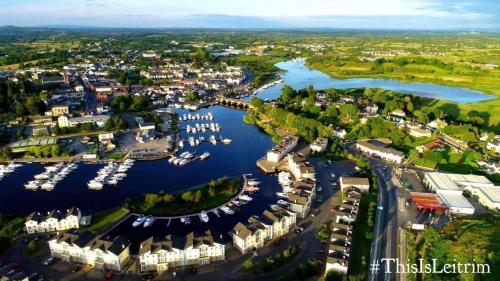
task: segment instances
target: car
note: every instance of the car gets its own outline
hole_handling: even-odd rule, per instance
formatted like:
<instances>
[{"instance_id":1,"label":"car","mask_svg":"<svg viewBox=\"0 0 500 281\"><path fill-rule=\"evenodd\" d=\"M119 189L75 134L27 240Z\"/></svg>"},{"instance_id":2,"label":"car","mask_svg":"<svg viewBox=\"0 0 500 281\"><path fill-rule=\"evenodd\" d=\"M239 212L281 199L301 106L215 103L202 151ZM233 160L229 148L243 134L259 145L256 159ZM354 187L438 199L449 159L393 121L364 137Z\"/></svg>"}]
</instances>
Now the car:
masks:
<instances>
[{"instance_id":1,"label":"car","mask_svg":"<svg viewBox=\"0 0 500 281\"><path fill-rule=\"evenodd\" d=\"M317 253L320 254L324 254L325 252L325 250L318 250Z\"/></svg>"},{"instance_id":2,"label":"car","mask_svg":"<svg viewBox=\"0 0 500 281\"><path fill-rule=\"evenodd\" d=\"M320 192L324 189L323 188L322 186L318 186L317 191Z\"/></svg>"},{"instance_id":3,"label":"car","mask_svg":"<svg viewBox=\"0 0 500 281\"><path fill-rule=\"evenodd\" d=\"M189 267L185 269L185 272L189 274L192 274L193 275L197 273L197 268L195 267Z\"/></svg>"},{"instance_id":4,"label":"car","mask_svg":"<svg viewBox=\"0 0 500 281\"><path fill-rule=\"evenodd\" d=\"M36 272L33 273L28 276L29 281L30 280L35 280L35 278L36 278L40 275Z\"/></svg>"},{"instance_id":5,"label":"car","mask_svg":"<svg viewBox=\"0 0 500 281\"><path fill-rule=\"evenodd\" d=\"M45 266L47 266L53 263L54 262L54 258L52 257L50 257L42 261L42 265Z\"/></svg>"},{"instance_id":6,"label":"car","mask_svg":"<svg viewBox=\"0 0 500 281\"><path fill-rule=\"evenodd\" d=\"M295 230L295 232L300 233L304 231L304 228L300 227L297 227Z\"/></svg>"},{"instance_id":7,"label":"car","mask_svg":"<svg viewBox=\"0 0 500 281\"><path fill-rule=\"evenodd\" d=\"M258 251L256 250L255 250L252 252L253 256L258 257L260 255Z\"/></svg>"},{"instance_id":8,"label":"car","mask_svg":"<svg viewBox=\"0 0 500 281\"><path fill-rule=\"evenodd\" d=\"M114 276L112 272L107 272L104 276L105 280L112 280Z\"/></svg>"},{"instance_id":9,"label":"car","mask_svg":"<svg viewBox=\"0 0 500 281\"><path fill-rule=\"evenodd\" d=\"M319 215L321 211L320 209L316 209L312 211L311 212L311 217L315 217Z\"/></svg>"}]
</instances>

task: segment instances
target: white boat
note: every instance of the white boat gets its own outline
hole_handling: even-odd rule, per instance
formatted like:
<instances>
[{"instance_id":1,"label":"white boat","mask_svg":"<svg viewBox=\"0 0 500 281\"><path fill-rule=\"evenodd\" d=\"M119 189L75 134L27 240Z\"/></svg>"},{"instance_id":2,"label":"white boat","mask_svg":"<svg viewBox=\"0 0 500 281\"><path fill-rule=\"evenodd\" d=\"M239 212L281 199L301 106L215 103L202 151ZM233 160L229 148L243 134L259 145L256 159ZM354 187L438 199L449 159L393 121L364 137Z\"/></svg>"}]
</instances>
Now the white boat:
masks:
<instances>
[{"instance_id":1,"label":"white boat","mask_svg":"<svg viewBox=\"0 0 500 281\"><path fill-rule=\"evenodd\" d=\"M184 217L181 217L180 220L182 223L186 223L184 222L186 221Z\"/></svg>"},{"instance_id":2,"label":"white boat","mask_svg":"<svg viewBox=\"0 0 500 281\"><path fill-rule=\"evenodd\" d=\"M230 139L224 138L226 139L222 139L222 142L225 144L229 144L233 141Z\"/></svg>"},{"instance_id":3,"label":"white boat","mask_svg":"<svg viewBox=\"0 0 500 281\"><path fill-rule=\"evenodd\" d=\"M210 153L208 152L204 152L203 154L198 157L202 160L203 160L209 157L210 155Z\"/></svg>"},{"instance_id":4,"label":"white boat","mask_svg":"<svg viewBox=\"0 0 500 281\"><path fill-rule=\"evenodd\" d=\"M214 212L213 213L218 217L220 217L220 212L216 209L212 211Z\"/></svg>"},{"instance_id":5,"label":"white boat","mask_svg":"<svg viewBox=\"0 0 500 281\"><path fill-rule=\"evenodd\" d=\"M34 190L38 189L38 188L40 185L40 183L36 181L33 180L23 185L27 188L26 189Z\"/></svg>"},{"instance_id":6,"label":"white boat","mask_svg":"<svg viewBox=\"0 0 500 281\"><path fill-rule=\"evenodd\" d=\"M180 142L179 140L178 146L181 148L183 148L184 145L182 139Z\"/></svg>"},{"instance_id":7,"label":"white boat","mask_svg":"<svg viewBox=\"0 0 500 281\"><path fill-rule=\"evenodd\" d=\"M178 165L182 160L185 160L181 158L176 158L173 162L174 165Z\"/></svg>"},{"instance_id":8,"label":"white boat","mask_svg":"<svg viewBox=\"0 0 500 281\"><path fill-rule=\"evenodd\" d=\"M200 219L204 222L205 222L205 223L209 221L209 219L208 215L205 211L201 211L200 215Z\"/></svg>"},{"instance_id":9,"label":"white boat","mask_svg":"<svg viewBox=\"0 0 500 281\"><path fill-rule=\"evenodd\" d=\"M182 157L185 159L191 159L194 155L192 153L188 152Z\"/></svg>"},{"instance_id":10,"label":"white boat","mask_svg":"<svg viewBox=\"0 0 500 281\"><path fill-rule=\"evenodd\" d=\"M247 192L256 192L260 190L260 188L255 186L248 186L244 188L244 191Z\"/></svg>"},{"instance_id":11,"label":"white boat","mask_svg":"<svg viewBox=\"0 0 500 281\"><path fill-rule=\"evenodd\" d=\"M179 166L183 166L187 164L189 161L188 159L183 159L179 162Z\"/></svg>"},{"instance_id":12,"label":"white boat","mask_svg":"<svg viewBox=\"0 0 500 281\"><path fill-rule=\"evenodd\" d=\"M281 199L277 201L277 204L286 206L290 204L286 201Z\"/></svg>"},{"instance_id":13,"label":"white boat","mask_svg":"<svg viewBox=\"0 0 500 281\"><path fill-rule=\"evenodd\" d=\"M249 196L245 194L243 194L238 197L240 200L247 201L252 201L253 199Z\"/></svg>"},{"instance_id":14,"label":"white boat","mask_svg":"<svg viewBox=\"0 0 500 281\"><path fill-rule=\"evenodd\" d=\"M288 198L288 195L284 193L280 192L276 192L276 195L279 197L284 198Z\"/></svg>"},{"instance_id":15,"label":"white boat","mask_svg":"<svg viewBox=\"0 0 500 281\"><path fill-rule=\"evenodd\" d=\"M261 183L261 182L253 180L249 180L248 179L247 184L251 186L255 186Z\"/></svg>"},{"instance_id":16,"label":"white boat","mask_svg":"<svg viewBox=\"0 0 500 281\"><path fill-rule=\"evenodd\" d=\"M187 151L184 152L183 152L178 156L182 158L183 158L188 154L190 153Z\"/></svg>"},{"instance_id":17,"label":"white boat","mask_svg":"<svg viewBox=\"0 0 500 281\"><path fill-rule=\"evenodd\" d=\"M273 204L271 205L270 206L271 209L276 211L277 210L280 208L279 205Z\"/></svg>"},{"instance_id":18,"label":"white boat","mask_svg":"<svg viewBox=\"0 0 500 281\"><path fill-rule=\"evenodd\" d=\"M174 160L178 159L174 156L172 156L168 161L171 165L174 161Z\"/></svg>"},{"instance_id":19,"label":"white boat","mask_svg":"<svg viewBox=\"0 0 500 281\"><path fill-rule=\"evenodd\" d=\"M43 190L49 191L53 190L55 185L54 182L50 181L48 181L44 183L39 187Z\"/></svg>"},{"instance_id":20,"label":"white boat","mask_svg":"<svg viewBox=\"0 0 500 281\"><path fill-rule=\"evenodd\" d=\"M143 227L145 228L150 226L154 223L155 219L154 217L150 215L150 216L147 217L144 223Z\"/></svg>"},{"instance_id":21,"label":"white boat","mask_svg":"<svg viewBox=\"0 0 500 281\"><path fill-rule=\"evenodd\" d=\"M133 227L137 227L144 223L146 219L147 218L143 215L140 215L132 224Z\"/></svg>"},{"instance_id":22,"label":"white boat","mask_svg":"<svg viewBox=\"0 0 500 281\"><path fill-rule=\"evenodd\" d=\"M97 180L92 180L87 183L87 184L89 188L94 189L102 189L103 185L103 183L101 181Z\"/></svg>"},{"instance_id":23,"label":"white boat","mask_svg":"<svg viewBox=\"0 0 500 281\"><path fill-rule=\"evenodd\" d=\"M34 176L35 179L40 180L44 180L49 178L50 176L50 174L48 173L41 173L43 174L38 174Z\"/></svg>"},{"instance_id":24,"label":"white boat","mask_svg":"<svg viewBox=\"0 0 500 281\"><path fill-rule=\"evenodd\" d=\"M106 183L110 185L114 185L118 184L118 179L116 178L113 178L109 179Z\"/></svg>"},{"instance_id":25,"label":"white boat","mask_svg":"<svg viewBox=\"0 0 500 281\"><path fill-rule=\"evenodd\" d=\"M231 215L235 213L233 210L226 206L222 206L221 209L223 212L229 215Z\"/></svg>"}]
</instances>

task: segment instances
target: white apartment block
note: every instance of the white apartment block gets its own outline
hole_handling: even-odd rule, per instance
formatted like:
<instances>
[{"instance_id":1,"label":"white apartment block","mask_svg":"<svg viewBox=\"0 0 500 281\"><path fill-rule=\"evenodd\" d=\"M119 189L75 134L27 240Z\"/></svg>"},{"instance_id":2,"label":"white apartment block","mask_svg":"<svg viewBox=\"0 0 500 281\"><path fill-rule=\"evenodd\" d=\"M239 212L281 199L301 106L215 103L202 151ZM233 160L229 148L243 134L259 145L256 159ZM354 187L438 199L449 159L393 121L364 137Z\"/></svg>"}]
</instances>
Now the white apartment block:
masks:
<instances>
[{"instance_id":1,"label":"white apartment block","mask_svg":"<svg viewBox=\"0 0 500 281\"><path fill-rule=\"evenodd\" d=\"M315 179L315 170L313 166L308 163L306 163L305 158L301 157L296 154L291 154L289 155L288 156L288 166L289 170L297 181L309 179L314 181Z\"/></svg>"},{"instance_id":2,"label":"white apartment block","mask_svg":"<svg viewBox=\"0 0 500 281\"><path fill-rule=\"evenodd\" d=\"M28 234L53 232L79 228L79 224L81 217L81 211L77 208L72 208L63 212L56 210L51 211L44 214L37 212L31 213L27 218L25 224L25 229Z\"/></svg>"},{"instance_id":3,"label":"white apartment block","mask_svg":"<svg viewBox=\"0 0 500 281\"><path fill-rule=\"evenodd\" d=\"M403 162L404 157L404 153L401 152L393 149L379 146L370 143L366 141L360 141L356 142L356 149L357 149L365 153L370 155L375 156L386 161L400 164L401 163Z\"/></svg>"},{"instance_id":4,"label":"white apartment block","mask_svg":"<svg viewBox=\"0 0 500 281\"><path fill-rule=\"evenodd\" d=\"M288 137L284 137L280 143L276 145L267 152L267 161L274 162L278 162L289 152L297 145L298 141L298 137L294 136L286 136Z\"/></svg>"},{"instance_id":5,"label":"white apartment block","mask_svg":"<svg viewBox=\"0 0 500 281\"><path fill-rule=\"evenodd\" d=\"M324 138L319 138L314 141L314 142L310 144L310 148L312 152L321 152L325 151L328 145L328 139Z\"/></svg>"},{"instance_id":6,"label":"white apartment block","mask_svg":"<svg viewBox=\"0 0 500 281\"><path fill-rule=\"evenodd\" d=\"M68 262L86 265L103 270L121 271L130 259L130 254L129 250L130 242L122 237L117 237L112 239L98 236L89 232L85 232L80 234L75 232L65 232L57 235L48 242L52 257L58 258L63 261Z\"/></svg>"},{"instance_id":7,"label":"white apartment block","mask_svg":"<svg viewBox=\"0 0 500 281\"><path fill-rule=\"evenodd\" d=\"M233 241L233 245L243 254L262 247L266 244L266 242L279 237L289 232L295 226L297 215L291 212L279 207L275 210L267 211L263 213L261 221L251 217L246 224L238 223L233 229L232 233Z\"/></svg>"},{"instance_id":8,"label":"white apartment block","mask_svg":"<svg viewBox=\"0 0 500 281\"><path fill-rule=\"evenodd\" d=\"M140 269L142 272L151 271L156 271L159 273L166 271L171 268L181 267L191 265L201 265L213 263L213 262L225 260L225 246L222 241L216 242L208 229L203 235L199 236L194 235L194 233L190 233L185 236L180 237L169 235L160 241L156 240L152 237L140 243L139 252Z\"/></svg>"}]
</instances>

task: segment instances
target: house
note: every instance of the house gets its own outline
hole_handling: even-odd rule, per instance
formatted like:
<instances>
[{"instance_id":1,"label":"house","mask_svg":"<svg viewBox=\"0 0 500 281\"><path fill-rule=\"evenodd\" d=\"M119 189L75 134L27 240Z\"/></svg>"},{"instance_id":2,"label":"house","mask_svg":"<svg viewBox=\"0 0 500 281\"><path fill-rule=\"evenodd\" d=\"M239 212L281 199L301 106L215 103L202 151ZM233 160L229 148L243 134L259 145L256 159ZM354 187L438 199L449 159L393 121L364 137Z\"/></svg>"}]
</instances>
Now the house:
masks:
<instances>
[{"instance_id":1,"label":"house","mask_svg":"<svg viewBox=\"0 0 500 281\"><path fill-rule=\"evenodd\" d=\"M139 250L139 255L140 271L143 272L155 271L161 273L172 268L195 265L202 265L225 260L225 245L220 241L216 241L209 230L202 235L196 235L192 232L184 236L178 236L168 235L164 238L160 240L156 240L152 237L140 243Z\"/></svg>"},{"instance_id":2,"label":"house","mask_svg":"<svg viewBox=\"0 0 500 281\"><path fill-rule=\"evenodd\" d=\"M284 235L291 231L295 227L297 216L297 214L293 212L280 207L277 207L276 209L264 211L258 219L251 217L246 224L238 223L233 229L231 233L233 240L233 245L243 254L244 254L255 249L262 248L266 242Z\"/></svg>"},{"instance_id":3,"label":"house","mask_svg":"<svg viewBox=\"0 0 500 281\"><path fill-rule=\"evenodd\" d=\"M427 143L416 147L416 150L420 153L424 153L425 151L432 150L432 151L436 150L440 150L444 149L444 145L445 146L443 141L439 139L435 139Z\"/></svg>"},{"instance_id":4,"label":"house","mask_svg":"<svg viewBox=\"0 0 500 281\"><path fill-rule=\"evenodd\" d=\"M424 129L417 127L413 127L409 129L409 133L411 137L412 136L416 138L427 137L431 137L432 133L430 130Z\"/></svg>"},{"instance_id":5,"label":"house","mask_svg":"<svg viewBox=\"0 0 500 281\"><path fill-rule=\"evenodd\" d=\"M267 161L274 162L278 162L297 145L298 141L298 137L294 136L287 136L282 139L280 143L276 145L268 151L266 155Z\"/></svg>"},{"instance_id":6,"label":"house","mask_svg":"<svg viewBox=\"0 0 500 281\"><path fill-rule=\"evenodd\" d=\"M61 116L62 115L69 114L69 106L65 105L56 105L51 108L51 112L52 116L57 117Z\"/></svg>"},{"instance_id":7,"label":"house","mask_svg":"<svg viewBox=\"0 0 500 281\"><path fill-rule=\"evenodd\" d=\"M315 171L314 167L305 161L305 158L294 153L288 155L288 160L287 162L289 171L291 172L295 179L299 181L302 180L308 179L313 180L315 180Z\"/></svg>"},{"instance_id":8,"label":"house","mask_svg":"<svg viewBox=\"0 0 500 281\"><path fill-rule=\"evenodd\" d=\"M343 128L335 128L333 132L333 136L338 138L340 139L344 139L347 134L346 130Z\"/></svg>"},{"instance_id":9,"label":"house","mask_svg":"<svg viewBox=\"0 0 500 281\"><path fill-rule=\"evenodd\" d=\"M236 224L232 231L233 242L233 246L237 248L242 254L244 254L253 250L264 247L265 243L271 240L272 234L272 226L263 223L253 217L249 218L248 223L244 224L240 222Z\"/></svg>"},{"instance_id":10,"label":"house","mask_svg":"<svg viewBox=\"0 0 500 281\"><path fill-rule=\"evenodd\" d=\"M379 108L377 104L372 104L367 106L366 107L366 112L370 114L377 114Z\"/></svg>"},{"instance_id":11,"label":"house","mask_svg":"<svg viewBox=\"0 0 500 281\"><path fill-rule=\"evenodd\" d=\"M493 151L497 154L500 154L500 140L496 139L498 140L495 140L488 142L486 148Z\"/></svg>"},{"instance_id":12,"label":"house","mask_svg":"<svg viewBox=\"0 0 500 281\"><path fill-rule=\"evenodd\" d=\"M393 111L390 114L390 115L402 118L405 118L406 116L406 115L404 111L400 109L397 109Z\"/></svg>"},{"instance_id":13,"label":"house","mask_svg":"<svg viewBox=\"0 0 500 281\"><path fill-rule=\"evenodd\" d=\"M328 145L328 139L324 138L317 138L314 142L310 144L310 148L312 152L316 152L319 153L325 151Z\"/></svg>"},{"instance_id":14,"label":"house","mask_svg":"<svg viewBox=\"0 0 500 281\"><path fill-rule=\"evenodd\" d=\"M90 232L79 233L75 231L70 231L57 234L48 241L50 251L52 257L60 259L63 261L68 262L85 265L103 270L122 271L130 259L130 250L129 252L130 243L127 239L118 236L114 238L98 236Z\"/></svg>"},{"instance_id":15,"label":"house","mask_svg":"<svg viewBox=\"0 0 500 281\"><path fill-rule=\"evenodd\" d=\"M369 155L377 157L386 161L399 164L403 162L404 156L402 152L389 148L377 146L373 144L366 141L358 141L355 146L359 150Z\"/></svg>"},{"instance_id":16,"label":"house","mask_svg":"<svg viewBox=\"0 0 500 281\"><path fill-rule=\"evenodd\" d=\"M368 178L354 177L343 177L343 176L339 178L340 187L342 192L349 192L353 190L360 193L367 193L369 190L370 185L369 182Z\"/></svg>"},{"instance_id":17,"label":"house","mask_svg":"<svg viewBox=\"0 0 500 281\"><path fill-rule=\"evenodd\" d=\"M99 134L98 137L99 142L101 146L105 151L109 151L114 149L116 146L113 142L114 138L114 134L112 133L105 133L103 134Z\"/></svg>"},{"instance_id":18,"label":"house","mask_svg":"<svg viewBox=\"0 0 500 281\"><path fill-rule=\"evenodd\" d=\"M81 217L81 211L77 208L70 208L64 212L57 210L53 210L44 214L38 212L34 212L29 215L26 220L25 225L25 229L28 234L53 232L79 228L79 224Z\"/></svg>"},{"instance_id":19,"label":"house","mask_svg":"<svg viewBox=\"0 0 500 281\"><path fill-rule=\"evenodd\" d=\"M59 127L63 128L66 127L73 127L81 124L85 124L90 123L95 124L100 127L103 127L106 122L110 117L109 115L91 115L80 117L69 117L66 115L62 115L58 117L58 123Z\"/></svg>"},{"instance_id":20,"label":"house","mask_svg":"<svg viewBox=\"0 0 500 281\"><path fill-rule=\"evenodd\" d=\"M439 119L435 119L427 124L427 127L434 129L438 129L438 130L443 128L447 126L448 125L446 121Z\"/></svg>"}]
</instances>

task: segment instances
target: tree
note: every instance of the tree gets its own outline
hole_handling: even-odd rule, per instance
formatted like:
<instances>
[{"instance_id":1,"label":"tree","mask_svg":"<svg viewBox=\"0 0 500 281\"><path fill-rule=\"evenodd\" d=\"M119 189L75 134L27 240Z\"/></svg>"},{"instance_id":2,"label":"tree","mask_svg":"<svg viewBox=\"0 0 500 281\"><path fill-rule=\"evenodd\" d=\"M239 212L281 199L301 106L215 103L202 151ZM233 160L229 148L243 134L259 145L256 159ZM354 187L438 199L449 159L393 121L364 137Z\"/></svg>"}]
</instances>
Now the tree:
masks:
<instances>
[{"instance_id":1,"label":"tree","mask_svg":"<svg viewBox=\"0 0 500 281\"><path fill-rule=\"evenodd\" d=\"M264 105L264 101L262 99L255 97L251 99L250 103L253 107L258 108L259 108Z\"/></svg>"},{"instance_id":2,"label":"tree","mask_svg":"<svg viewBox=\"0 0 500 281\"><path fill-rule=\"evenodd\" d=\"M196 203L199 203L201 200L203 196L202 192L201 190L197 190L194 195L193 201Z\"/></svg>"},{"instance_id":3,"label":"tree","mask_svg":"<svg viewBox=\"0 0 500 281\"><path fill-rule=\"evenodd\" d=\"M193 195L191 191L187 191L183 193L182 192L181 199L187 202L192 202L193 200Z\"/></svg>"},{"instance_id":4,"label":"tree","mask_svg":"<svg viewBox=\"0 0 500 281\"><path fill-rule=\"evenodd\" d=\"M189 92L186 96L186 101L191 102L199 102L200 98L200 95L196 92Z\"/></svg>"}]
</instances>

